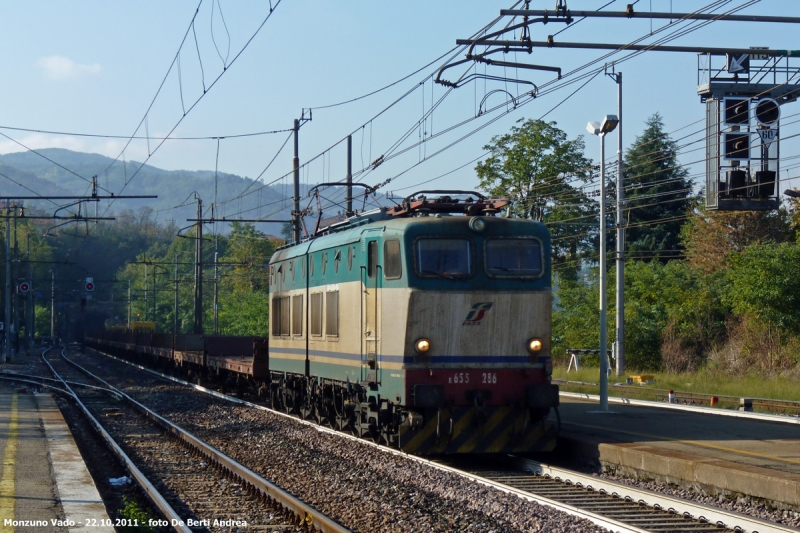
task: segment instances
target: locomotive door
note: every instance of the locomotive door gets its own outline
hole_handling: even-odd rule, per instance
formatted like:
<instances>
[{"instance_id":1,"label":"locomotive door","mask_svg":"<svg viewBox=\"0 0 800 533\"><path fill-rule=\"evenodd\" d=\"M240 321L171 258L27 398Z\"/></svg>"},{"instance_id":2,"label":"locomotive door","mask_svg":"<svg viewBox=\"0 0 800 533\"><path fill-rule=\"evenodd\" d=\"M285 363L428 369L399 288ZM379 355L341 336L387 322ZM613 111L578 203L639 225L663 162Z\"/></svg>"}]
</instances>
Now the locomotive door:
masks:
<instances>
[{"instance_id":1,"label":"locomotive door","mask_svg":"<svg viewBox=\"0 0 800 533\"><path fill-rule=\"evenodd\" d=\"M380 337L379 326L379 283L381 268L379 261L378 240L366 240L366 264L362 271L363 290L362 299L362 379L370 383L378 383L378 358Z\"/></svg>"}]
</instances>

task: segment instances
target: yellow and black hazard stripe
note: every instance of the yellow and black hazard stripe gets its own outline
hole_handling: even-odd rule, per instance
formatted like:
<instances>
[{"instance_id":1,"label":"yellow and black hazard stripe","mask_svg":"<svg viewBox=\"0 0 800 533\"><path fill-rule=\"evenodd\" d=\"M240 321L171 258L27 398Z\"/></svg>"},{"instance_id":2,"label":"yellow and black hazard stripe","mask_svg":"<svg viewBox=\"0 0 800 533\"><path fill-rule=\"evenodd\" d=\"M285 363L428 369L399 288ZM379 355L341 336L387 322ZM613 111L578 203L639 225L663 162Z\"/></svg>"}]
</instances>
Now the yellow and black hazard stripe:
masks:
<instances>
[{"instance_id":1,"label":"yellow and black hazard stripe","mask_svg":"<svg viewBox=\"0 0 800 533\"><path fill-rule=\"evenodd\" d=\"M531 423L528 410L509 407L488 407L480 413L473 407L451 407L445 407L428 415L420 428L413 429L407 424L401 425L399 432L399 442L401 450L413 454L490 453L516 453L554 450L556 442L557 431L554 425L546 421Z\"/></svg>"}]
</instances>

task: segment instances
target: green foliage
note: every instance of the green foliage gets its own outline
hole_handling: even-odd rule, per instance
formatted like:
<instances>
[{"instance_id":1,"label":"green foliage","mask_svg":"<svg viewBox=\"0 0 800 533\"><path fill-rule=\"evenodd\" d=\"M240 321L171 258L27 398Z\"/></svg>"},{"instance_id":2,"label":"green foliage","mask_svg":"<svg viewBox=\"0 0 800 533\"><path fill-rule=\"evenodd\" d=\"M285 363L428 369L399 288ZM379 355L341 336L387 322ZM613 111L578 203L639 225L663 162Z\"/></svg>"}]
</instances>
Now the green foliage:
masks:
<instances>
[{"instance_id":1,"label":"green foliage","mask_svg":"<svg viewBox=\"0 0 800 533\"><path fill-rule=\"evenodd\" d=\"M252 292L227 292L221 299L221 307L219 313L220 334L229 335L253 335L268 336L269 332L269 294L265 291L256 291Z\"/></svg>"},{"instance_id":2,"label":"green foliage","mask_svg":"<svg viewBox=\"0 0 800 533\"><path fill-rule=\"evenodd\" d=\"M772 325L786 331L797 331L800 324L800 277L797 270L800 263L800 248L794 244L785 243L771 246L750 247L732 258L732 265L728 274L729 285L725 297L736 313L751 316L767 325Z\"/></svg>"},{"instance_id":3,"label":"green foliage","mask_svg":"<svg viewBox=\"0 0 800 533\"><path fill-rule=\"evenodd\" d=\"M120 530L126 532L149 533L155 531L153 527L149 525L150 521L157 518L152 512L145 508L143 508L135 501L130 499L126 496L123 496L124 507L118 511L120 517L128 521L139 524L136 526L130 526L126 525L121 527Z\"/></svg>"},{"instance_id":4,"label":"green foliage","mask_svg":"<svg viewBox=\"0 0 800 533\"><path fill-rule=\"evenodd\" d=\"M493 137L490 143L483 148L492 154L484 161L477 164L476 171L479 181L479 188L494 197L509 197L513 203L512 212L517 217L530 217L549 224L553 237L553 265L562 265L569 261L574 270L580 255L592 249L593 244L591 235L587 235L585 227L568 224L558 224L559 221L591 222L596 219L596 206L579 187L581 182L588 182L590 175L590 161L583 156L584 146L582 136L572 140L552 122L520 119L508 134Z\"/></svg>"},{"instance_id":5,"label":"green foliage","mask_svg":"<svg viewBox=\"0 0 800 533\"><path fill-rule=\"evenodd\" d=\"M677 158L678 145L665 132L662 118L657 112L647 120L645 130L636 140L625 156L624 167L624 187L629 209L626 213L628 228L626 232L626 248L633 258L639 256L646 260L654 257L664 261L676 258L675 252L681 249L679 236L690 202L692 183L688 176L688 171L681 166Z\"/></svg>"}]
</instances>

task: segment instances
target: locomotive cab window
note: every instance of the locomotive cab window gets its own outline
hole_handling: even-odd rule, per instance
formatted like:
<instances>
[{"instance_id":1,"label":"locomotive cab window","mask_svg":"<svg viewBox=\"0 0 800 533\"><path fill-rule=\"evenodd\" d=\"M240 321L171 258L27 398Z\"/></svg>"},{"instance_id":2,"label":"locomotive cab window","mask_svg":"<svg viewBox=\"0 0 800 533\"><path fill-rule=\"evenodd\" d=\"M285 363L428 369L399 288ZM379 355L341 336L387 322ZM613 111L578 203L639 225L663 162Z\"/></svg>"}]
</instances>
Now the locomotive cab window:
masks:
<instances>
[{"instance_id":1,"label":"locomotive cab window","mask_svg":"<svg viewBox=\"0 0 800 533\"><path fill-rule=\"evenodd\" d=\"M485 244L485 266L487 274L492 277L500 278L504 277L523 278L540 277L543 271L543 259L541 242L534 238L508 238L504 239L488 239Z\"/></svg>"},{"instance_id":2,"label":"locomotive cab window","mask_svg":"<svg viewBox=\"0 0 800 533\"><path fill-rule=\"evenodd\" d=\"M385 266L384 275L385 279L398 279L402 277L402 268L400 247L400 243L398 239L391 239L384 242L384 262Z\"/></svg>"},{"instance_id":3,"label":"locomotive cab window","mask_svg":"<svg viewBox=\"0 0 800 533\"><path fill-rule=\"evenodd\" d=\"M468 239L446 238L424 238L417 241L415 247L415 265L418 275L425 277L442 277L450 279L458 277L465 277L471 275L473 270L472 259L471 243Z\"/></svg>"}]
</instances>

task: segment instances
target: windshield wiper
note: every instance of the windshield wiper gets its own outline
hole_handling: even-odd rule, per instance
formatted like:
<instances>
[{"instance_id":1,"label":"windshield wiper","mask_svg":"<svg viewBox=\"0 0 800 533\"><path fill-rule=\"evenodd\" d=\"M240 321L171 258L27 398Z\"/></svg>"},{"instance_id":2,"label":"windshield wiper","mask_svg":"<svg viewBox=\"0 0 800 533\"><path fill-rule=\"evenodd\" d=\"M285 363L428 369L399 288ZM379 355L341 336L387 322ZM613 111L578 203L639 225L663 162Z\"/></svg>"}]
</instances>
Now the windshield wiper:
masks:
<instances>
[{"instance_id":1,"label":"windshield wiper","mask_svg":"<svg viewBox=\"0 0 800 533\"><path fill-rule=\"evenodd\" d=\"M431 274L451 280L454 280L455 278L449 275L440 272L429 270L423 270L419 273L426 274Z\"/></svg>"}]
</instances>

